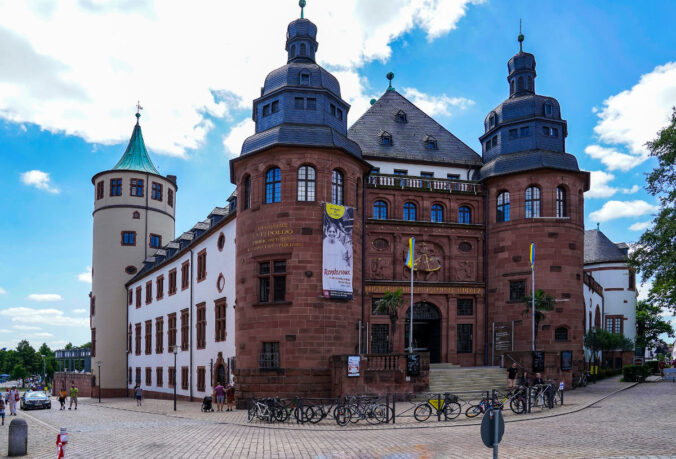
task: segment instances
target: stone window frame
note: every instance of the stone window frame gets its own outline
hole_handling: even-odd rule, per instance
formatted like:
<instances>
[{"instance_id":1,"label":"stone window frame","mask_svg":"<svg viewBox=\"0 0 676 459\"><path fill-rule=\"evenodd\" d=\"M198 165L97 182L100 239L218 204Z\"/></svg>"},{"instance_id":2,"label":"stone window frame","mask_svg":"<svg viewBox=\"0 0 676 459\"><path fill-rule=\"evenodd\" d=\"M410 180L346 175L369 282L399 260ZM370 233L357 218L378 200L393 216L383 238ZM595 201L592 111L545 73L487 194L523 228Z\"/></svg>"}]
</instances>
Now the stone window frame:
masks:
<instances>
[{"instance_id":1,"label":"stone window frame","mask_svg":"<svg viewBox=\"0 0 676 459\"><path fill-rule=\"evenodd\" d=\"M417 221L417 204L413 201L406 201L402 207L402 220L407 221ZM412 211L413 215L410 215Z\"/></svg>"},{"instance_id":2,"label":"stone window frame","mask_svg":"<svg viewBox=\"0 0 676 459\"><path fill-rule=\"evenodd\" d=\"M242 206L242 210L248 210L251 206L251 177L248 173L242 180L243 195Z\"/></svg>"},{"instance_id":3,"label":"stone window frame","mask_svg":"<svg viewBox=\"0 0 676 459\"><path fill-rule=\"evenodd\" d=\"M556 218L564 218L568 217L567 206L567 190L565 186L561 185L556 187Z\"/></svg>"},{"instance_id":4,"label":"stone window frame","mask_svg":"<svg viewBox=\"0 0 676 459\"><path fill-rule=\"evenodd\" d=\"M141 307L142 303L141 304L142 298L142 286L137 286L135 290L136 290L136 302L135 306L137 309Z\"/></svg>"},{"instance_id":5,"label":"stone window frame","mask_svg":"<svg viewBox=\"0 0 676 459\"><path fill-rule=\"evenodd\" d=\"M345 205L345 173L337 168L332 170L331 175L331 203L338 205Z\"/></svg>"},{"instance_id":6,"label":"stone window frame","mask_svg":"<svg viewBox=\"0 0 676 459\"><path fill-rule=\"evenodd\" d=\"M156 367L156 387L163 387L163 367Z\"/></svg>"},{"instance_id":7,"label":"stone window frame","mask_svg":"<svg viewBox=\"0 0 676 459\"><path fill-rule=\"evenodd\" d=\"M286 282L288 275L286 267L288 260L285 258L272 258L268 259L257 260L257 265L258 269L256 275L258 279L258 304L282 304L287 303L286 296ZM278 282L283 283L283 294L281 298L277 298ZM284 271L277 270L277 263L284 263ZM268 269L264 269L266 264ZM279 282L278 279L284 279Z\"/></svg>"},{"instance_id":8,"label":"stone window frame","mask_svg":"<svg viewBox=\"0 0 676 459\"><path fill-rule=\"evenodd\" d=\"M133 338L133 331L131 322L130 321L128 329L127 344L127 353L132 353L133 351L133 342L132 344Z\"/></svg>"},{"instance_id":9,"label":"stone window frame","mask_svg":"<svg viewBox=\"0 0 676 459\"><path fill-rule=\"evenodd\" d=\"M144 197L144 179L132 178L134 179L130 179L130 196L139 197Z\"/></svg>"},{"instance_id":10,"label":"stone window frame","mask_svg":"<svg viewBox=\"0 0 676 459\"><path fill-rule=\"evenodd\" d=\"M174 388L176 385L176 368L172 366L171 366L169 367L168 368L168 388Z\"/></svg>"},{"instance_id":11,"label":"stone window frame","mask_svg":"<svg viewBox=\"0 0 676 459\"><path fill-rule=\"evenodd\" d=\"M109 181L109 196L112 197L122 196L122 178L117 177L119 178L111 178Z\"/></svg>"},{"instance_id":12,"label":"stone window frame","mask_svg":"<svg viewBox=\"0 0 676 459\"><path fill-rule=\"evenodd\" d=\"M159 275L156 279L156 300L160 300L163 298L164 292L164 275Z\"/></svg>"},{"instance_id":13,"label":"stone window frame","mask_svg":"<svg viewBox=\"0 0 676 459\"><path fill-rule=\"evenodd\" d=\"M316 201L316 182L317 176L316 167L311 164L303 164L297 168L297 201L304 202L312 202ZM309 178L311 174L313 178Z\"/></svg>"},{"instance_id":14,"label":"stone window frame","mask_svg":"<svg viewBox=\"0 0 676 459\"><path fill-rule=\"evenodd\" d=\"M569 337L569 327L565 325L557 326L554 330L554 340L557 342L566 342L570 340Z\"/></svg>"},{"instance_id":15,"label":"stone window frame","mask_svg":"<svg viewBox=\"0 0 676 459\"><path fill-rule=\"evenodd\" d=\"M91 333L91 349L90 353L91 357L95 357L96 355L96 328L94 327L90 329Z\"/></svg>"},{"instance_id":16,"label":"stone window frame","mask_svg":"<svg viewBox=\"0 0 676 459\"><path fill-rule=\"evenodd\" d=\"M145 304L148 305L152 303L152 280L150 280L145 283Z\"/></svg>"},{"instance_id":17,"label":"stone window frame","mask_svg":"<svg viewBox=\"0 0 676 459\"><path fill-rule=\"evenodd\" d=\"M445 216L445 209L443 204L436 202L431 205L430 211L430 221L437 223L443 223Z\"/></svg>"},{"instance_id":18,"label":"stone window frame","mask_svg":"<svg viewBox=\"0 0 676 459\"><path fill-rule=\"evenodd\" d=\"M205 392L206 388L206 370L205 366L198 366L197 369L197 391L200 392Z\"/></svg>"},{"instance_id":19,"label":"stone window frame","mask_svg":"<svg viewBox=\"0 0 676 459\"><path fill-rule=\"evenodd\" d=\"M502 190L497 193L496 200L496 222L500 223L510 221L510 204L511 206L510 198L510 192L507 190Z\"/></svg>"},{"instance_id":20,"label":"stone window frame","mask_svg":"<svg viewBox=\"0 0 676 459\"><path fill-rule=\"evenodd\" d=\"M190 286L190 262L191 261L187 260L181 264L181 289L182 291L188 289Z\"/></svg>"},{"instance_id":21,"label":"stone window frame","mask_svg":"<svg viewBox=\"0 0 676 459\"><path fill-rule=\"evenodd\" d=\"M167 204L171 207L173 208L174 206L174 191L169 187L167 187Z\"/></svg>"},{"instance_id":22,"label":"stone window frame","mask_svg":"<svg viewBox=\"0 0 676 459\"><path fill-rule=\"evenodd\" d=\"M509 291L508 289L509 297L508 302L513 303L518 303L522 302L526 296L526 279L517 279L515 280L510 280L509 283Z\"/></svg>"},{"instance_id":23,"label":"stone window frame","mask_svg":"<svg viewBox=\"0 0 676 459\"><path fill-rule=\"evenodd\" d=\"M196 278L198 283L206 280L207 276L207 249L205 248L198 252L197 257L197 274Z\"/></svg>"},{"instance_id":24,"label":"stone window frame","mask_svg":"<svg viewBox=\"0 0 676 459\"><path fill-rule=\"evenodd\" d=\"M173 348L177 345L177 328L178 324L177 313L175 312L168 314L167 338L168 348L167 346L168 352L172 352Z\"/></svg>"},{"instance_id":25,"label":"stone window frame","mask_svg":"<svg viewBox=\"0 0 676 459\"><path fill-rule=\"evenodd\" d=\"M281 202L282 186L282 179L281 168L275 165L267 168L265 175L265 190L263 202L265 204L272 204Z\"/></svg>"},{"instance_id":26,"label":"stone window frame","mask_svg":"<svg viewBox=\"0 0 676 459\"><path fill-rule=\"evenodd\" d=\"M132 368L130 365L128 368L128 385L131 385L133 380L132 377Z\"/></svg>"},{"instance_id":27,"label":"stone window frame","mask_svg":"<svg viewBox=\"0 0 676 459\"><path fill-rule=\"evenodd\" d=\"M168 271L168 296L171 296L177 293L177 270L178 269L174 268Z\"/></svg>"},{"instance_id":28,"label":"stone window frame","mask_svg":"<svg viewBox=\"0 0 676 459\"><path fill-rule=\"evenodd\" d=\"M225 298L221 298L214 301L214 332L215 342L221 342L226 341L227 337L227 302Z\"/></svg>"},{"instance_id":29,"label":"stone window frame","mask_svg":"<svg viewBox=\"0 0 676 459\"><path fill-rule=\"evenodd\" d=\"M271 341L267 342L262 342L261 353L259 356L259 369L274 369L281 368L281 347L279 341Z\"/></svg>"},{"instance_id":30,"label":"stone window frame","mask_svg":"<svg viewBox=\"0 0 676 459\"><path fill-rule=\"evenodd\" d=\"M181 347L181 351L185 351L189 350L190 344L190 338L189 309L185 308L180 311L181 314L180 317L181 342L180 347Z\"/></svg>"},{"instance_id":31,"label":"stone window frame","mask_svg":"<svg viewBox=\"0 0 676 459\"><path fill-rule=\"evenodd\" d=\"M389 202L385 199L380 198L374 201L372 208L373 209L372 218L380 220L387 220L389 216ZM381 213L384 207L384 218ZM379 206L378 203L381 203L385 206Z\"/></svg>"},{"instance_id":32,"label":"stone window frame","mask_svg":"<svg viewBox=\"0 0 676 459\"><path fill-rule=\"evenodd\" d=\"M121 237L120 241L121 246L136 246L136 235L137 235L136 231L121 231Z\"/></svg>"},{"instance_id":33,"label":"stone window frame","mask_svg":"<svg viewBox=\"0 0 676 459\"><path fill-rule=\"evenodd\" d=\"M135 367L135 380L136 384L140 385L141 383L141 367Z\"/></svg>"},{"instance_id":34,"label":"stone window frame","mask_svg":"<svg viewBox=\"0 0 676 459\"><path fill-rule=\"evenodd\" d=\"M97 182L96 187L96 200L98 200L103 199L104 195L104 181L102 180Z\"/></svg>"},{"instance_id":35,"label":"stone window frame","mask_svg":"<svg viewBox=\"0 0 676 459\"><path fill-rule=\"evenodd\" d=\"M222 252L224 248L226 239L224 233L222 232L221 231L217 239L217 249L220 251L218 252Z\"/></svg>"},{"instance_id":36,"label":"stone window frame","mask_svg":"<svg viewBox=\"0 0 676 459\"><path fill-rule=\"evenodd\" d=\"M196 319L195 323L196 333L196 349L206 349L206 332L207 328L206 307L206 302L196 304Z\"/></svg>"},{"instance_id":37,"label":"stone window frame","mask_svg":"<svg viewBox=\"0 0 676 459\"><path fill-rule=\"evenodd\" d=\"M136 323L134 327L135 331L135 342L134 351L135 355L140 356L141 354L141 346L142 334L141 336L142 330L142 325L140 322Z\"/></svg>"},{"instance_id":38,"label":"stone window frame","mask_svg":"<svg viewBox=\"0 0 676 459\"><path fill-rule=\"evenodd\" d=\"M542 217L542 191L540 186L536 184L531 184L524 190L524 218L529 219Z\"/></svg>"},{"instance_id":39,"label":"stone window frame","mask_svg":"<svg viewBox=\"0 0 676 459\"><path fill-rule=\"evenodd\" d=\"M604 320L604 329L609 332L619 334L624 336L624 316L620 314L615 314L613 315L605 315Z\"/></svg>"},{"instance_id":40,"label":"stone window frame","mask_svg":"<svg viewBox=\"0 0 676 459\"><path fill-rule=\"evenodd\" d=\"M458 207L458 224L472 224L472 207L466 204L464 204Z\"/></svg>"},{"instance_id":41,"label":"stone window frame","mask_svg":"<svg viewBox=\"0 0 676 459\"><path fill-rule=\"evenodd\" d=\"M151 199L161 202L163 199L163 187L161 183L153 181L151 185L152 185L151 192Z\"/></svg>"},{"instance_id":42,"label":"stone window frame","mask_svg":"<svg viewBox=\"0 0 676 459\"><path fill-rule=\"evenodd\" d=\"M189 388L189 367L187 366L181 366L181 389L184 390L188 390Z\"/></svg>"},{"instance_id":43,"label":"stone window frame","mask_svg":"<svg viewBox=\"0 0 676 459\"><path fill-rule=\"evenodd\" d=\"M456 316L470 317L474 315L474 298L456 298ZM464 304L464 302L469 302L468 304L466 303L461 306L461 300Z\"/></svg>"},{"instance_id":44,"label":"stone window frame","mask_svg":"<svg viewBox=\"0 0 676 459\"><path fill-rule=\"evenodd\" d=\"M155 332L156 336L155 341L155 354L162 354L164 350L164 338L163 340L164 332L164 320L163 315L155 318Z\"/></svg>"},{"instance_id":45,"label":"stone window frame","mask_svg":"<svg viewBox=\"0 0 676 459\"><path fill-rule=\"evenodd\" d=\"M151 387L152 385L152 367L145 367L145 383L147 387Z\"/></svg>"},{"instance_id":46,"label":"stone window frame","mask_svg":"<svg viewBox=\"0 0 676 459\"><path fill-rule=\"evenodd\" d=\"M145 355L149 355L152 354L152 320L144 320L145 330L145 336L144 347Z\"/></svg>"},{"instance_id":47,"label":"stone window frame","mask_svg":"<svg viewBox=\"0 0 676 459\"><path fill-rule=\"evenodd\" d=\"M456 354L470 354L474 352L474 341L473 337L474 333L474 328L472 323L458 323L456 326Z\"/></svg>"}]
</instances>

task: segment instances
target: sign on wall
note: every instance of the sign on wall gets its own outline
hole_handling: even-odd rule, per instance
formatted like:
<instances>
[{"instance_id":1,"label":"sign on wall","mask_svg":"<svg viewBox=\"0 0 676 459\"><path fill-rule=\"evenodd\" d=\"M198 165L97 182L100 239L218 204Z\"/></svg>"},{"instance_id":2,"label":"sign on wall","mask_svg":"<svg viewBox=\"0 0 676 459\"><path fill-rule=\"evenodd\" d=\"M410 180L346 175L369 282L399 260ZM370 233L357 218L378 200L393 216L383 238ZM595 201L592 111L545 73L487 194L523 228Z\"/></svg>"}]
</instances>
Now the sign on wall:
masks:
<instances>
[{"instance_id":1,"label":"sign on wall","mask_svg":"<svg viewBox=\"0 0 676 459\"><path fill-rule=\"evenodd\" d=\"M352 231L354 219L354 208L325 203L324 207L323 236L323 261L322 266L323 296L326 298L353 299L352 281L353 277L353 260Z\"/></svg>"},{"instance_id":2,"label":"sign on wall","mask_svg":"<svg viewBox=\"0 0 676 459\"><path fill-rule=\"evenodd\" d=\"M570 371L572 367L572 351L561 351L561 370L564 371Z\"/></svg>"},{"instance_id":3,"label":"sign on wall","mask_svg":"<svg viewBox=\"0 0 676 459\"><path fill-rule=\"evenodd\" d=\"M347 375L349 377L356 377L360 376L360 356L348 356L348 360Z\"/></svg>"}]
</instances>

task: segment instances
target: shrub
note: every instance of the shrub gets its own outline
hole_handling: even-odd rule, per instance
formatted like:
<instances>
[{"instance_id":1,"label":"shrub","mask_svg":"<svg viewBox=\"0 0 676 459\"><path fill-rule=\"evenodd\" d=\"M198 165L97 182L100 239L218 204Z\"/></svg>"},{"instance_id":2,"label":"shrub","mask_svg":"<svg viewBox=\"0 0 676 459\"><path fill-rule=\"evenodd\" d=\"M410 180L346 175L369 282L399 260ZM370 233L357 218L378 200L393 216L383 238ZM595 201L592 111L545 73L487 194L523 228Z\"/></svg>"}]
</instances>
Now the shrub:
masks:
<instances>
[{"instance_id":1,"label":"shrub","mask_svg":"<svg viewBox=\"0 0 676 459\"><path fill-rule=\"evenodd\" d=\"M647 377L651 375L651 370L648 366L634 365L627 365L623 367L622 373L624 380L629 382L636 381L642 381Z\"/></svg>"},{"instance_id":2,"label":"shrub","mask_svg":"<svg viewBox=\"0 0 676 459\"><path fill-rule=\"evenodd\" d=\"M650 360L645 362L645 366L648 367L651 372L651 374L658 374L659 372L658 361L656 360Z\"/></svg>"}]
</instances>

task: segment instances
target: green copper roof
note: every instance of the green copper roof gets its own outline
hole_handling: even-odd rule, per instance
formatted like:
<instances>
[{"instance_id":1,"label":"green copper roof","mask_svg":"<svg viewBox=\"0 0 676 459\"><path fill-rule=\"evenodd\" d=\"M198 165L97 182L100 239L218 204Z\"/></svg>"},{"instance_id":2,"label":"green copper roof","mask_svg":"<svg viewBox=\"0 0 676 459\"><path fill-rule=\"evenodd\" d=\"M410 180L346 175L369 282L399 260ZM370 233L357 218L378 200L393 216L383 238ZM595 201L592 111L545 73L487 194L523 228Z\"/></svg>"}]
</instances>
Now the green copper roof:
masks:
<instances>
[{"instance_id":1,"label":"green copper roof","mask_svg":"<svg viewBox=\"0 0 676 459\"><path fill-rule=\"evenodd\" d=\"M150 159L144 143L140 125L139 126L138 119L139 115L137 113L137 123L134 128L133 132L126 150L124 154L117 164L113 168L113 170L133 170L147 172L160 175Z\"/></svg>"}]
</instances>

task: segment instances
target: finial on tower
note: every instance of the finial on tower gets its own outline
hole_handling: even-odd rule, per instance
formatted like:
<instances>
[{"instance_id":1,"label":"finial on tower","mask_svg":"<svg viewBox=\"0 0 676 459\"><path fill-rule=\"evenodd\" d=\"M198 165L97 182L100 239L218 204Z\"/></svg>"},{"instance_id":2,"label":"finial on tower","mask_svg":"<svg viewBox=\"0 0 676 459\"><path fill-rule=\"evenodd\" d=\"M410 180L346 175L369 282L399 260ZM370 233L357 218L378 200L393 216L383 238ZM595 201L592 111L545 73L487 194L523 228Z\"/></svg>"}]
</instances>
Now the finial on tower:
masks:
<instances>
[{"instance_id":1,"label":"finial on tower","mask_svg":"<svg viewBox=\"0 0 676 459\"><path fill-rule=\"evenodd\" d=\"M137 101L137 107L136 105L137 111L135 115L137 119L137 125L139 124L140 112L143 108L140 104L140 101Z\"/></svg>"},{"instance_id":2,"label":"finial on tower","mask_svg":"<svg viewBox=\"0 0 676 459\"><path fill-rule=\"evenodd\" d=\"M370 105L373 105L378 101L374 98L372 98L370 101Z\"/></svg>"},{"instance_id":3,"label":"finial on tower","mask_svg":"<svg viewBox=\"0 0 676 459\"><path fill-rule=\"evenodd\" d=\"M601 223L597 222L597 231L600 231L600 224Z\"/></svg>"},{"instance_id":4,"label":"finial on tower","mask_svg":"<svg viewBox=\"0 0 676 459\"><path fill-rule=\"evenodd\" d=\"M299 0L299 5L301 9L301 18L304 18L304 8L306 5L306 0Z\"/></svg>"},{"instance_id":5,"label":"finial on tower","mask_svg":"<svg viewBox=\"0 0 676 459\"><path fill-rule=\"evenodd\" d=\"M520 47L520 52L524 52L523 51L522 45L525 37L524 36L522 33L522 22L520 18L520 32L518 36L519 45Z\"/></svg>"},{"instance_id":6,"label":"finial on tower","mask_svg":"<svg viewBox=\"0 0 676 459\"><path fill-rule=\"evenodd\" d=\"M387 91L395 91L395 89L392 85L392 81L394 77L394 73L392 72L388 72L386 76L386 77L389 81L389 85L387 89Z\"/></svg>"}]
</instances>

